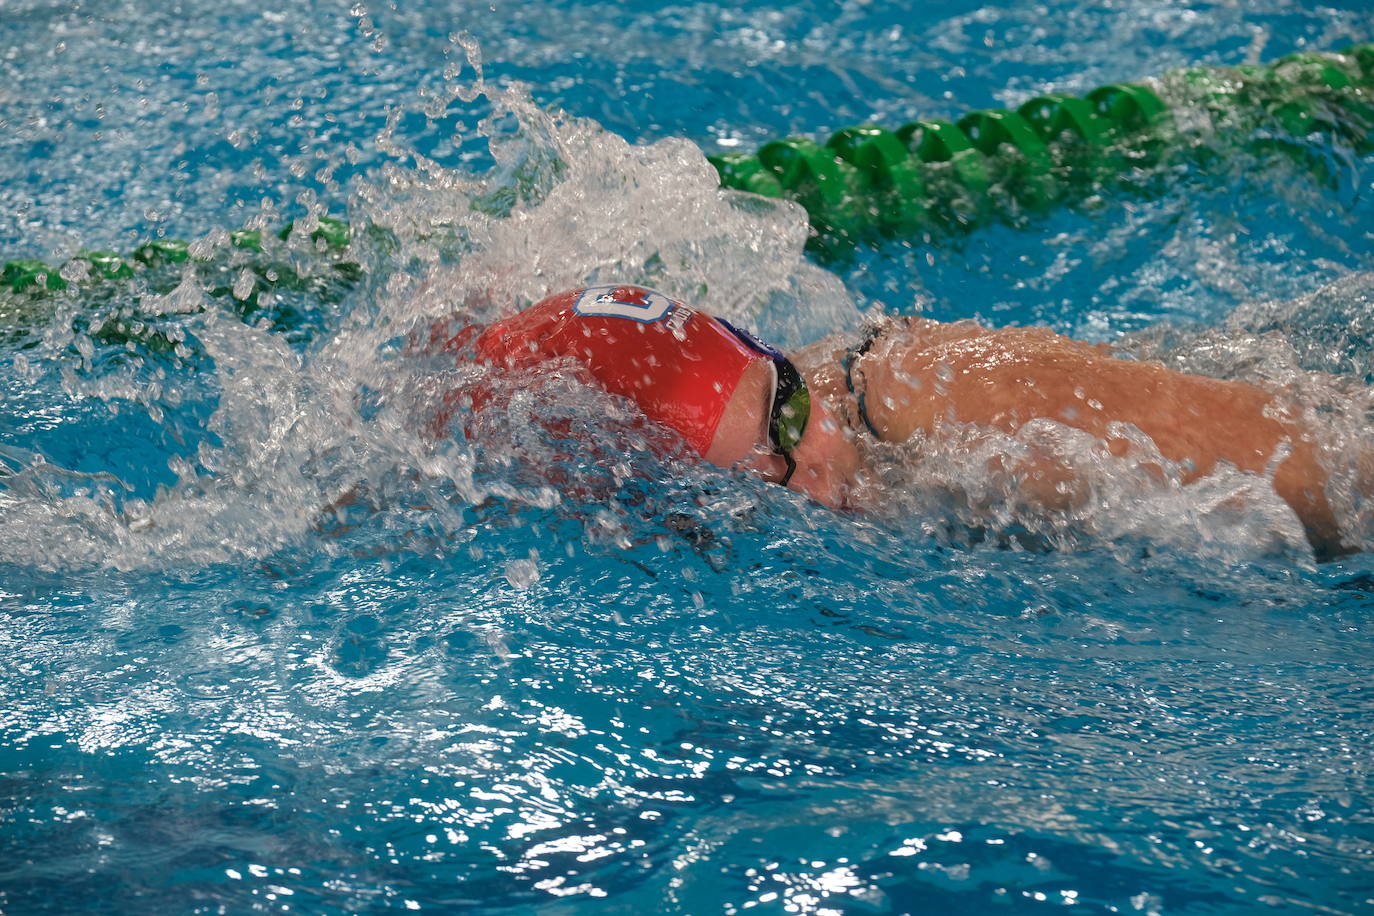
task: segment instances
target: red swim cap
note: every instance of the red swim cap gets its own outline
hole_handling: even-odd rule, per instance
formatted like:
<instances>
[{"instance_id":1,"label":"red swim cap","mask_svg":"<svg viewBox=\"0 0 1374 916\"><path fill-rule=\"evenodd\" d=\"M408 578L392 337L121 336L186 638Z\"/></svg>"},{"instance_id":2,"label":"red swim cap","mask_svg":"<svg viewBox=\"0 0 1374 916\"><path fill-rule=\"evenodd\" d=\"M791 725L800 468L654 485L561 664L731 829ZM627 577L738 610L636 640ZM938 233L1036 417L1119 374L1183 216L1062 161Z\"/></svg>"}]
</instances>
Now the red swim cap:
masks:
<instances>
[{"instance_id":1,"label":"red swim cap","mask_svg":"<svg viewBox=\"0 0 1374 916\"><path fill-rule=\"evenodd\" d=\"M575 290L554 295L513 316L490 325L475 341L476 354L484 361L511 369L527 368L557 357L572 357L582 364L599 385L609 392L632 399L649 418L677 430L700 455L710 447L725 408L747 366L755 360L771 358L763 348L753 348L721 322L659 292L635 286L603 286Z\"/></svg>"}]
</instances>

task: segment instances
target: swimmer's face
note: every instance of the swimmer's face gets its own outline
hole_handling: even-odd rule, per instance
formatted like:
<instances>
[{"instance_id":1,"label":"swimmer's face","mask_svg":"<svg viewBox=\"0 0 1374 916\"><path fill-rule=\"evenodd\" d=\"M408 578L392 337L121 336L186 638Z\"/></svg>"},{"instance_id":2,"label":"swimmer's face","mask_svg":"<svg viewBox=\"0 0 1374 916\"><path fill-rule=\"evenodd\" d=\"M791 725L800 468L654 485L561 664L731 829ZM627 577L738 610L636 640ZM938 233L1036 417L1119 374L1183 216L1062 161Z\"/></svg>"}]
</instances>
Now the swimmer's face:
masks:
<instances>
[{"instance_id":1,"label":"swimmer's face","mask_svg":"<svg viewBox=\"0 0 1374 916\"><path fill-rule=\"evenodd\" d=\"M780 482L786 472L786 461L772 449L768 433L768 421L776 388L776 377L768 359L753 361L741 377L726 407L705 459L717 465L736 468L758 474L770 482ZM798 468L787 486L833 508L843 508L859 466L857 450L844 434L842 427L819 400L814 399L803 439L792 454Z\"/></svg>"},{"instance_id":2,"label":"swimmer's face","mask_svg":"<svg viewBox=\"0 0 1374 916\"><path fill-rule=\"evenodd\" d=\"M716 465L750 470L773 482L779 482L785 472L785 460L774 452L769 442L767 424L774 391L774 373L767 359L756 359L746 368L725 408L710 447L704 457Z\"/></svg>"}]
</instances>

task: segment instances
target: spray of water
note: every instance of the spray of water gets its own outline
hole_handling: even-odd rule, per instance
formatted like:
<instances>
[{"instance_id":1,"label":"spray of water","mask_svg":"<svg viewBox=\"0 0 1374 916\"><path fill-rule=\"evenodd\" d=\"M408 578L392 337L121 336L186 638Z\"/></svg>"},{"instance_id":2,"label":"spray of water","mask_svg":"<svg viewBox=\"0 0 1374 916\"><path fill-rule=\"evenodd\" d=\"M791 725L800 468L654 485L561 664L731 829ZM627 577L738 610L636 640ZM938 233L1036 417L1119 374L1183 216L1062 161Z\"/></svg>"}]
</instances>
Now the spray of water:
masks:
<instances>
[{"instance_id":1,"label":"spray of water","mask_svg":"<svg viewBox=\"0 0 1374 916\"><path fill-rule=\"evenodd\" d=\"M6 448L0 482L0 559L50 570L188 567L262 557L311 537L336 550L341 532L370 512L441 545L470 540L471 512L496 500L546 508L597 501L667 476L719 491L722 473L692 465L626 405L557 376L537 380L490 377L460 358L415 347L434 322L482 323L579 283L634 282L665 289L789 347L855 327L859 316L841 280L803 257L808 221L797 206L723 191L698 147L682 139L635 147L591 122L538 106L519 85L499 89L484 81L477 43L455 35L472 72L422 96L415 109L438 124L458 110L480 109L486 165L476 171L439 160L402 139L398 127L412 108L394 108L376 143L385 160L376 174L355 184L348 215L357 231L346 256L364 266L366 280L338 302L313 304L321 332L296 339L227 311L189 268L170 292L135 287L117 313L127 322L160 322L171 356L157 359L100 344L101 324L80 320L91 303L65 299L41 340L13 361L29 385L60 384L65 395L145 418L183 446L163 452L173 478L147 493L117 473L69 471L38 452ZM1017 546L1159 543L1230 558L1255 554L1308 555L1300 525L1264 479L1225 468L1190 485L1145 436L1122 430L1135 447L1125 456L1052 421L1037 421L1011 437L981 431L872 449L890 522L955 542L991 536ZM1137 356L1162 359L1178 368L1288 390L1320 436L1342 533L1351 546L1371 547L1368 468L1371 367L1365 343L1370 283L1357 276L1301 300L1249 305L1218 331L1189 334L1165 327L1123 342ZM1025 496L1015 480L990 470L1028 452L1053 455L1080 484L1069 507L1048 509ZM495 391L500 408L434 425L447 394L478 381ZM624 513L580 511L588 541L622 542L637 535ZM222 230L195 243L200 255L235 257ZM233 281L242 299L254 282L246 269ZM512 582L538 569L517 558Z\"/></svg>"},{"instance_id":2,"label":"spray of water","mask_svg":"<svg viewBox=\"0 0 1374 916\"><path fill-rule=\"evenodd\" d=\"M480 103L490 110L479 126L495 165L475 174L441 164L398 141L394 128L405 111L395 111L377 143L391 158L379 175L357 187L348 216L359 232L348 254L367 266L369 281L346 301L329 332L300 348L262 323L245 323L208 296L189 269L177 289L160 297L146 290L120 314L175 323L175 334L198 358L175 365L98 346L99 327L78 320L83 302L60 307L42 341L17 362L34 384L59 380L68 396L102 402L111 410L146 413L159 424L188 400L206 404L206 422L179 431L195 445L169 459L176 481L145 497L111 473L83 474L59 468L37 453L10 449L0 495L7 522L0 531L0 557L45 569L192 567L265 555L330 527L332 517L363 500L374 507L402 497L427 503L440 530L462 527L461 510L499 496L543 505L555 500L546 477L522 475L521 465L548 467L566 458L567 447L521 431L548 427L555 401L571 405L574 416L634 428L634 414L595 392L567 387L535 404L513 379L499 420L441 437L433 435L434 412L446 393L471 381L476 369L449 356L420 355L410 343L434 321L485 322L562 289L596 281L638 282L663 288L787 342L856 323L856 312L840 281L802 256L808 228L804 213L789 203L764 203L722 191L699 149L678 139L636 148L589 122L542 109L519 87L497 90L483 82L477 47L464 36L456 36L476 76L422 102L427 115L438 118L449 106ZM200 240L200 254L226 252L225 239ZM594 474L593 462L582 461L578 474ZM520 415L541 410L542 425Z\"/></svg>"}]
</instances>

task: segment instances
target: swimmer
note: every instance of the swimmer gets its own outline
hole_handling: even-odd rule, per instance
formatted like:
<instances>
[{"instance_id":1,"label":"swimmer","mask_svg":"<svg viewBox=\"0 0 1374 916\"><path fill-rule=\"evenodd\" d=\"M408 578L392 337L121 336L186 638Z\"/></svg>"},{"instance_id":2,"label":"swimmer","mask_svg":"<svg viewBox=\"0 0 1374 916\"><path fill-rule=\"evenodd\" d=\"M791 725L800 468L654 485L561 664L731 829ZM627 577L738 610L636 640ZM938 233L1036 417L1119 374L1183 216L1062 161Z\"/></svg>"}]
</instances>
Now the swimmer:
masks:
<instances>
[{"instance_id":1,"label":"swimmer","mask_svg":"<svg viewBox=\"0 0 1374 916\"><path fill-rule=\"evenodd\" d=\"M1275 395L1250 384L1181 373L1155 363L1114 358L1107 350L1039 328L989 329L967 320L947 324L919 318L890 318L849 349L824 341L789 357L743 330L661 293L635 286L602 286L560 293L506 319L449 340L445 350L472 344L480 361L509 370L527 369L559 357L573 361L606 391L629 398L650 418L677 431L698 454L716 465L745 469L836 509L862 509L877 502L859 441L903 443L918 435L935 438L974 426L1013 435L1029 421L1045 418L1097 437L1114 455L1124 455L1131 446L1121 423L1148 435L1163 457L1184 467L1183 483L1209 475L1221 462L1271 479L1277 494L1296 512L1318 552L1339 553L1342 547L1312 435ZM1005 467L1027 498L1050 509L1070 507L1077 496L1072 472L1050 454Z\"/></svg>"}]
</instances>

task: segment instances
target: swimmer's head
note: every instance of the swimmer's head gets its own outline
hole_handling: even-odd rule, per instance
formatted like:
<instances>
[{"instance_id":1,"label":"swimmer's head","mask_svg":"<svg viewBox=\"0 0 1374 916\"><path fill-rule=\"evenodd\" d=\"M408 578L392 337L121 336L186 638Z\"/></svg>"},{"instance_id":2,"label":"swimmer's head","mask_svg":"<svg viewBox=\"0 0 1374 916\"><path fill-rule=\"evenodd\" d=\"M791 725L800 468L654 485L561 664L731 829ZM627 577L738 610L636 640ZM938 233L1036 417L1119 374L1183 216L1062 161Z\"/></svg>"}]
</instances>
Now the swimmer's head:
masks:
<instances>
[{"instance_id":1,"label":"swimmer's head","mask_svg":"<svg viewBox=\"0 0 1374 916\"><path fill-rule=\"evenodd\" d=\"M635 286L601 286L560 293L485 329L474 342L481 360L510 369L528 368L558 357L576 359L606 391L632 399L648 417L677 431L701 455L719 464L731 464L744 457L743 450L766 436L770 449L782 457L787 467L780 482L785 485L795 468L791 453L801 441L811 411L809 393L802 377L782 353L744 332L658 292ZM760 385L772 392L762 416L753 404L736 409L731 399L756 396L751 389ZM746 428L752 420L757 432L753 434L734 419L738 414Z\"/></svg>"}]
</instances>

